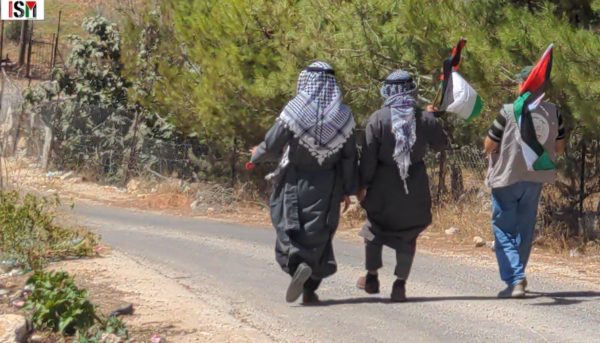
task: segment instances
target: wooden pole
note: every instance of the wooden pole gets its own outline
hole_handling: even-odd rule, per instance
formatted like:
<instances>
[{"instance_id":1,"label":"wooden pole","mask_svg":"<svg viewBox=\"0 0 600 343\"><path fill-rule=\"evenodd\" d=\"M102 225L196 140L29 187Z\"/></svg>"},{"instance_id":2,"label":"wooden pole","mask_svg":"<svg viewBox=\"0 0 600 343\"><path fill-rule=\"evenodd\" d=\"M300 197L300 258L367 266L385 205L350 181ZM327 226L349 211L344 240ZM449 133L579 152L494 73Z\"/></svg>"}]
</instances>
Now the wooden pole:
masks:
<instances>
[{"instance_id":1,"label":"wooden pole","mask_svg":"<svg viewBox=\"0 0 600 343\"><path fill-rule=\"evenodd\" d=\"M438 179L437 201L441 203L441 199L444 192L445 186L445 180L446 158L446 152L444 149L440 154L439 170Z\"/></svg>"},{"instance_id":2,"label":"wooden pole","mask_svg":"<svg viewBox=\"0 0 600 343\"><path fill-rule=\"evenodd\" d=\"M3 19L1 22L1 27L0 32L1 30L0 37L0 59L2 59L3 54L3 50L4 32L4 26L5 22Z\"/></svg>"},{"instance_id":3,"label":"wooden pole","mask_svg":"<svg viewBox=\"0 0 600 343\"><path fill-rule=\"evenodd\" d=\"M580 218L584 217L583 216L584 209L585 191L585 169L586 159L587 147L584 140L582 148L581 165L581 169L580 190L580 202L579 206L580 214Z\"/></svg>"},{"instance_id":4,"label":"wooden pole","mask_svg":"<svg viewBox=\"0 0 600 343\"><path fill-rule=\"evenodd\" d=\"M58 48L59 37L60 33L60 29L61 21L62 11L59 11L59 16L58 20L57 29L55 36L55 40L53 50L52 57L53 55L52 62L52 69L54 69L56 61L56 59Z\"/></svg>"},{"instance_id":5,"label":"wooden pole","mask_svg":"<svg viewBox=\"0 0 600 343\"><path fill-rule=\"evenodd\" d=\"M30 78L31 61L33 37L33 30L34 26L32 21L31 25L29 39L29 43L27 57L27 62L26 77L29 78Z\"/></svg>"},{"instance_id":6,"label":"wooden pole","mask_svg":"<svg viewBox=\"0 0 600 343\"><path fill-rule=\"evenodd\" d=\"M135 158L138 139L138 130L140 118L139 119L140 106L136 104L136 111L134 119L134 130L131 149L129 158L127 162L125 173L125 183L126 185L130 178L131 167L132 169L133 159Z\"/></svg>"},{"instance_id":7,"label":"wooden pole","mask_svg":"<svg viewBox=\"0 0 600 343\"><path fill-rule=\"evenodd\" d=\"M235 178L236 174L235 171L237 156L236 157L237 149L236 139L234 136L233 141L233 159L231 164L232 172L231 187L233 188L235 185Z\"/></svg>"},{"instance_id":8,"label":"wooden pole","mask_svg":"<svg viewBox=\"0 0 600 343\"><path fill-rule=\"evenodd\" d=\"M19 67L22 67L25 63L26 52L27 40L26 38L28 30L29 20L23 20L22 22L21 33L20 42L19 63Z\"/></svg>"},{"instance_id":9,"label":"wooden pole","mask_svg":"<svg viewBox=\"0 0 600 343\"><path fill-rule=\"evenodd\" d=\"M51 60L50 62L52 66L52 64L54 60L54 51L56 36L55 32L52 36L52 40L51 53Z\"/></svg>"}]
</instances>

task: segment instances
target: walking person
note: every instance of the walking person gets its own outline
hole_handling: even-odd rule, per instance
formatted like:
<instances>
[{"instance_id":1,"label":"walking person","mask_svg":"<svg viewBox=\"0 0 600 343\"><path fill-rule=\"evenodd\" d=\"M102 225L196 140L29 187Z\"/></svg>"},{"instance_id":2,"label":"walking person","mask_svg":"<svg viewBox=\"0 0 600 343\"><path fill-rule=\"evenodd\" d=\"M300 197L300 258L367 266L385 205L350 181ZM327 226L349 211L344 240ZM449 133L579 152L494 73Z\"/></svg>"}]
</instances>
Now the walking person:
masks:
<instances>
[{"instance_id":1,"label":"walking person","mask_svg":"<svg viewBox=\"0 0 600 343\"><path fill-rule=\"evenodd\" d=\"M297 96L286 105L275 124L267 133L264 141L253 149L251 163L256 164L278 160L287 146L286 152L276 172L274 189L270 199L271 219L277 233L276 259L282 269L292 277L286 296L286 302L294 302L302 295L302 303L318 302L316 292L323 278L336 274L337 268L332 243L340 218L341 203L345 202L344 212L350 204L349 196L356 194L358 178L357 151L354 133L355 122L349 108L342 103L342 94L336 83L334 70L325 62L315 62L300 74L297 86Z\"/></svg>"},{"instance_id":2,"label":"walking person","mask_svg":"<svg viewBox=\"0 0 600 343\"><path fill-rule=\"evenodd\" d=\"M517 298L524 297L527 286L526 269L532 248L539 201L544 183L553 183L556 179L556 172L555 168L544 170L531 170L527 166L522 144L520 125L515 116L515 104L505 104L493 123L484 142L486 151L490 156L490 163L486 183L491 188L492 200L492 225L495 238L495 250L501 278L508 287L497 295L501 298ZM554 104L542 102L531 113L538 142L543 146L549 158L555 162L556 154L564 153L566 142L565 127L558 108ZM516 75L521 81L519 87L527 80L534 67L528 66Z\"/></svg>"},{"instance_id":3,"label":"walking person","mask_svg":"<svg viewBox=\"0 0 600 343\"><path fill-rule=\"evenodd\" d=\"M441 125L433 114L416 106L418 87L409 74L401 69L388 76L381 90L384 101L384 107L372 114L368 121L362 147L359 171L360 178L358 199L368 215L360 235L365 238L365 249L367 274L359 279L357 283L358 288L363 289L369 294L377 294L381 290L377 271L383 266L382 251L384 245L396 251L396 263L395 274L397 278L392 287L391 300L397 302L406 301L406 284L415 255L417 237L432 223L431 200L428 176L424 159L428 146L439 152L447 147L447 137Z\"/></svg>"}]
</instances>

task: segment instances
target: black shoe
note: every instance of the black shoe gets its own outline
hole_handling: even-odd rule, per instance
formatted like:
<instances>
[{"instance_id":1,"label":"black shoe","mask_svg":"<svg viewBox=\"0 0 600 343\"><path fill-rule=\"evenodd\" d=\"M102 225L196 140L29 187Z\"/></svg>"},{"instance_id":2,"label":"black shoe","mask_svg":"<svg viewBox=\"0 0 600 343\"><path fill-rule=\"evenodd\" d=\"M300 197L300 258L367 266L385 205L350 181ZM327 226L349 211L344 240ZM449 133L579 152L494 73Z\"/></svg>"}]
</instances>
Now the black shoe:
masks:
<instances>
[{"instance_id":1,"label":"black shoe","mask_svg":"<svg viewBox=\"0 0 600 343\"><path fill-rule=\"evenodd\" d=\"M394 302L405 302L407 301L406 294L406 281L404 280L396 280L393 285L391 296L391 301Z\"/></svg>"},{"instance_id":2,"label":"black shoe","mask_svg":"<svg viewBox=\"0 0 600 343\"><path fill-rule=\"evenodd\" d=\"M357 282L357 288L364 290L365 290L366 293L371 294L379 294L380 290L380 284L378 279L378 275L374 275L369 273L367 273L367 275L363 277L360 277Z\"/></svg>"},{"instance_id":3,"label":"black shoe","mask_svg":"<svg viewBox=\"0 0 600 343\"><path fill-rule=\"evenodd\" d=\"M301 263L298 267L288 287L286 295L286 301L289 303L295 302L303 294L304 286L305 282L309 279L312 273L312 269L305 263Z\"/></svg>"},{"instance_id":4,"label":"black shoe","mask_svg":"<svg viewBox=\"0 0 600 343\"><path fill-rule=\"evenodd\" d=\"M317 294L314 291L310 291L304 290L302 298L302 304L307 305L314 304L319 302L319 298Z\"/></svg>"}]
</instances>

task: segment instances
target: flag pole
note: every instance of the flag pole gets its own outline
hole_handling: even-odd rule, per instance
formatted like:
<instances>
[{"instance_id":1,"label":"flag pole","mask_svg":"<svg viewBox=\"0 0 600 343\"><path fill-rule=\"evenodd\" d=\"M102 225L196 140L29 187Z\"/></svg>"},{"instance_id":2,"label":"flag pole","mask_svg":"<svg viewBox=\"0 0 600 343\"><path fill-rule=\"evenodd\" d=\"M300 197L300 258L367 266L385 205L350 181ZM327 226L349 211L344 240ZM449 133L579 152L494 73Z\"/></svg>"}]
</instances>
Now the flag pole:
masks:
<instances>
[{"instance_id":1,"label":"flag pole","mask_svg":"<svg viewBox=\"0 0 600 343\"><path fill-rule=\"evenodd\" d=\"M439 99L441 92L442 87L440 85L436 94L436 95L432 104L435 107L437 107L437 103L439 100Z\"/></svg>"}]
</instances>

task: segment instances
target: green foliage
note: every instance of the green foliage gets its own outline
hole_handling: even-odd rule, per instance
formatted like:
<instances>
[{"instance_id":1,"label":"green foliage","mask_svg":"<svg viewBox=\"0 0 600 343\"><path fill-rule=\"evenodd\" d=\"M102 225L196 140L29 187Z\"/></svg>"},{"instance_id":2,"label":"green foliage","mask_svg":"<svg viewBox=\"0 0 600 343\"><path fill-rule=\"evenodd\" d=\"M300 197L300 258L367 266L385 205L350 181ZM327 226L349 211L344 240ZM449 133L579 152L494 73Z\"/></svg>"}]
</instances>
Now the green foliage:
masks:
<instances>
[{"instance_id":1,"label":"green foliage","mask_svg":"<svg viewBox=\"0 0 600 343\"><path fill-rule=\"evenodd\" d=\"M96 307L87 298L88 294L87 291L77 288L72 278L65 272L60 272L48 273L39 271L35 273L27 282L28 285L32 285L34 289L30 295L24 309L29 310L33 310L32 321L37 329L49 329L55 332L68 335L73 335L78 331L84 331L93 325L96 321L100 321L96 314Z\"/></svg>"},{"instance_id":2,"label":"green foliage","mask_svg":"<svg viewBox=\"0 0 600 343\"><path fill-rule=\"evenodd\" d=\"M195 138L208 149L188 153L187 148L175 153L177 160L193 161L203 178L218 173L233 173L231 165L249 146L258 143L288 100L294 96L298 73L315 59L325 60L335 67L345 98L360 125L370 114L381 106L380 81L396 68L407 69L419 81L421 97L432 102L438 88L442 63L461 36L468 39L460 71L485 100L484 115L468 125L451 115L443 118L455 147L478 144L502 103L515 101L516 93L515 73L525 65L533 64L551 42L556 44L552 86L547 98L560 106L569 130L576 133L576 142L582 142L599 133L600 68L596 68L596 56L600 56L600 0L487 0L483 1L427 0L318 1L164 0L158 2L146 1L121 34L114 25L101 18L87 19L83 26L91 39L72 37L74 51L68 60L69 70L59 72L56 86L38 90L38 99L55 99L60 92L63 101L58 105L56 127L62 158L71 165L92 160L104 169L107 164L123 166L113 172L118 179L124 179L133 165L148 166L156 162L155 153L137 154L146 144L148 136L181 143Z\"/></svg>"},{"instance_id":3,"label":"green foliage","mask_svg":"<svg viewBox=\"0 0 600 343\"><path fill-rule=\"evenodd\" d=\"M597 12L589 14L586 10L598 5L596 1L556 2L531 1L377 0L366 2L316 1L191 1L170 1L173 10L174 40L161 65L162 81L157 97L171 108L186 108L174 120L179 127L185 127L207 137L239 137L246 142L257 142L283 106L295 93L295 81L300 70L317 58L333 63L347 100L360 122L381 105L378 89L380 81L393 69L403 68L413 73L420 82L422 96L432 101L437 89L442 60L450 55L452 48L461 36L469 40L460 71L480 93L486 102L488 114L471 126L456 123L455 137L456 143L471 142L483 133L502 102L514 101L516 81L513 75L525 65L534 63L550 43L555 43L556 48L553 87L549 93L550 100L559 104L568 117L582 120L590 130L598 130L599 69L594 67L600 51L600 37L583 23L596 23ZM188 58L190 64L172 63L179 58Z\"/></svg>"},{"instance_id":4,"label":"green foliage","mask_svg":"<svg viewBox=\"0 0 600 343\"><path fill-rule=\"evenodd\" d=\"M57 142L58 162L59 166L72 169L78 169L85 165L87 168L94 167L107 174L109 178L126 181L136 164L152 164L151 156L141 156L137 154L144 144L145 138L159 136L167 139L170 135L170 129L166 122L156 122L158 117L141 105L141 100L151 97L152 73L145 63L146 54L140 52L133 62L145 77L137 77L133 82L129 81L124 71L121 35L116 24L112 23L101 17L85 18L82 27L86 34L86 39L76 35L68 36L73 49L65 62L67 68L54 70L56 82L42 84L33 89L26 91L25 98L30 105L44 117L51 117L54 136ZM140 50L152 51L152 47L142 43L150 40L151 31L143 31L140 40Z\"/></svg>"},{"instance_id":5,"label":"green foliage","mask_svg":"<svg viewBox=\"0 0 600 343\"><path fill-rule=\"evenodd\" d=\"M114 334L120 337L128 337L127 327L116 316L106 319L99 315L97 307L87 299L88 295L87 291L76 286L73 279L65 272L48 272L38 271L28 279L27 284L33 286L33 291L28 298L24 310L32 310L32 321L38 330L48 329L61 334L71 336L77 334L79 343L90 342L101 342L102 334Z\"/></svg>"},{"instance_id":6,"label":"green foliage","mask_svg":"<svg viewBox=\"0 0 600 343\"><path fill-rule=\"evenodd\" d=\"M37 270L43 268L50 258L58 258L66 256L90 256L94 254L94 247L98 238L90 232L80 232L54 224L54 212L59 203L57 197L52 203L45 198L39 198L30 194L23 197L17 192L0 192L0 256L4 262L6 268L29 267Z\"/></svg>"},{"instance_id":7,"label":"green foliage","mask_svg":"<svg viewBox=\"0 0 600 343\"><path fill-rule=\"evenodd\" d=\"M9 41L15 44L17 44L20 40L22 21L16 21L12 20L14 21L7 21L5 26L4 33L4 37Z\"/></svg>"}]
</instances>

